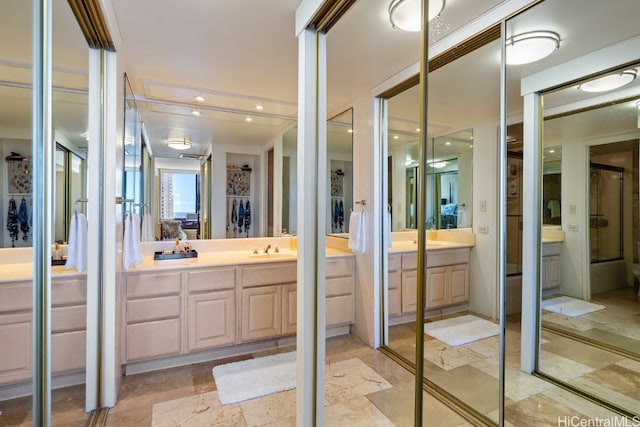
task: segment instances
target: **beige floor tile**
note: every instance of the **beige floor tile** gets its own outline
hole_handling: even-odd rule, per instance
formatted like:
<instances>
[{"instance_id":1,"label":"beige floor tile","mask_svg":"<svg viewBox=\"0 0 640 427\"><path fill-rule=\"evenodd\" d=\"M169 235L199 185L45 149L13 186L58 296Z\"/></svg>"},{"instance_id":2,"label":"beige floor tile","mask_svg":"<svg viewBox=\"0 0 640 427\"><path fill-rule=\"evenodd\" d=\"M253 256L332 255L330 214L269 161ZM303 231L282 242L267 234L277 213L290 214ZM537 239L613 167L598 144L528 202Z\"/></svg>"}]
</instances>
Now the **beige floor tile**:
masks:
<instances>
[{"instance_id":1,"label":"beige floor tile","mask_svg":"<svg viewBox=\"0 0 640 427\"><path fill-rule=\"evenodd\" d=\"M326 366L325 373L325 405L332 405L372 393L377 391L386 389L392 387L387 381L358 359L350 359L345 361L334 363Z\"/></svg>"},{"instance_id":2,"label":"beige floor tile","mask_svg":"<svg viewBox=\"0 0 640 427\"><path fill-rule=\"evenodd\" d=\"M185 426L195 427L216 426L222 427L231 426L246 426L239 404L222 405L217 398L217 393L215 391L156 404L153 408L152 427L162 427Z\"/></svg>"},{"instance_id":3,"label":"beige floor tile","mask_svg":"<svg viewBox=\"0 0 640 427\"><path fill-rule=\"evenodd\" d=\"M394 427L394 424L365 397L361 396L325 407L325 426L373 427Z\"/></svg>"},{"instance_id":4,"label":"beige floor tile","mask_svg":"<svg viewBox=\"0 0 640 427\"><path fill-rule=\"evenodd\" d=\"M464 346L456 347L451 347L436 340L434 340L425 342L425 358L439 367L445 370L448 370L475 362L485 358L485 357Z\"/></svg>"},{"instance_id":5,"label":"beige floor tile","mask_svg":"<svg viewBox=\"0 0 640 427\"><path fill-rule=\"evenodd\" d=\"M595 369L577 362L565 357L560 356L554 353L543 350L540 351L539 369L546 374L563 381L567 382L586 374L594 371Z\"/></svg>"},{"instance_id":6,"label":"beige floor tile","mask_svg":"<svg viewBox=\"0 0 640 427\"><path fill-rule=\"evenodd\" d=\"M445 372L429 376L427 378L441 388L467 404L482 414L487 414L497 409L499 404L498 393L498 389L499 385L497 379L469 365L464 365Z\"/></svg>"},{"instance_id":7,"label":"beige floor tile","mask_svg":"<svg viewBox=\"0 0 640 427\"><path fill-rule=\"evenodd\" d=\"M275 393L270 395L259 398L246 401L239 404L246 422L248 426L260 426L289 419L293 417L295 420L296 408L296 389L279 393Z\"/></svg>"}]
</instances>

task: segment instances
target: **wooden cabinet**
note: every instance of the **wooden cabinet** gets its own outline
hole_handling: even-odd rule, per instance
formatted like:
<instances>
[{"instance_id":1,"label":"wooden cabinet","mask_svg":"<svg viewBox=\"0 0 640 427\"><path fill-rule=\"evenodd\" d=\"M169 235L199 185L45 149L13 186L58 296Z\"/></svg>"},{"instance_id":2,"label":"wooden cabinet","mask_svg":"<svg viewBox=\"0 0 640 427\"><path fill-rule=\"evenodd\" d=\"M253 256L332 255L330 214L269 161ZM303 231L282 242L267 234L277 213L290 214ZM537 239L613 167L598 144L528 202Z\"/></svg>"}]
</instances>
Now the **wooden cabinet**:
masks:
<instances>
[{"instance_id":1,"label":"wooden cabinet","mask_svg":"<svg viewBox=\"0 0 640 427\"><path fill-rule=\"evenodd\" d=\"M83 276L77 278L53 279L51 286L52 301L51 318L51 353L52 373L56 375L81 371L85 368L86 346L86 280ZM0 283L0 384L7 384L30 380L32 372L32 282Z\"/></svg>"},{"instance_id":2,"label":"wooden cabinet","mask_svg":"<svg viewBox=\"0 0 640 427\"><path fill-rule=\"evenodd\" d=\"M218 347L235 344L237 324L236 313L236 287L237 267L208 268L187 272L188 286L188 309L186 314L188 329L188 342L187 351L192 351Z\"/></svg>"},{"instance_id":3,"label":"wooden cabinet","mask_svg":"<svg viewBox=\"0 0 640 427\"><path fill-rule=\"evenodd\" d=\"M180 272L168 272L164 273L146 273L128 275L126 281L126 291L125 318L126 322L125 341L125 358L128 362L179 354L182 350L182 285Z\"/></svg>"},{"instance_id":4,"label":"wooden cabinet","mask_svg":"<svg viewBox=\"0 0 640 427\"><path fill-rule=\"evenodd\" d=\"M433 250L428 252L426 273L425 304L425 309L435 309L467 302L469 297L469 248L458 248L454 249ZM388 294L389 316L415 313L416 307L417 275L417 252L389 255Z\"/></svg>"},{"instance_id":5,"label":"wooden cabinet","mask_svg":"<svg viewBox=\"0 0 640 427\"><path fill-rule=\"evenodd\" d=\"M297 329L297 284L283 285L282 306L282 334L284 335L295 334Z\"/></svg>"},{"instance_id":6,"label":"wooden cabinet","mask_svg":"<svg viewBox=\"0 0 640 427\"><path fill-rule=\"evenodd\" d=\"M401 291L402 275L400 267L401 263L401 255L397 254L388 255L388 276L387 311L389 316L396 316L402 313L402 295Z\"/></svg>"},{"instance_id":7,"label":"wooden cabinet","mask_svg":"<svg viewBox=\"0 0 640 427\"><path fill-rule=\"evenodd\" d=\"M326 264L326 327L345 325L350 324L354 322L354 291L353 268L353 257L342 257L338 258L327 259Z\"/></svg>"},{"instance_id":8,"label":"wooden cabinet","mask_svg":"<svg viewBox=\"0 0 640 427\"><path fill-rule=\"evenodd\" d=\"M542 289L544 290L559 287L560 285L560 255L553 255L549 256L542 256L542 272L543 277L542 284Z\"/></svg>"},{"instance_id":9,"label":"wooden cabinet","mask_svg":"<svg viewBox=\"0 0 640 427\"><path fill-rule=\"evenodd\" d=\"M277 285L275 286L266 286L247 288L242 290L242 335L241 337L243 342L264 339L275 337L280 335L282 330L282 286Z\"/></svg>"}]
</instances>

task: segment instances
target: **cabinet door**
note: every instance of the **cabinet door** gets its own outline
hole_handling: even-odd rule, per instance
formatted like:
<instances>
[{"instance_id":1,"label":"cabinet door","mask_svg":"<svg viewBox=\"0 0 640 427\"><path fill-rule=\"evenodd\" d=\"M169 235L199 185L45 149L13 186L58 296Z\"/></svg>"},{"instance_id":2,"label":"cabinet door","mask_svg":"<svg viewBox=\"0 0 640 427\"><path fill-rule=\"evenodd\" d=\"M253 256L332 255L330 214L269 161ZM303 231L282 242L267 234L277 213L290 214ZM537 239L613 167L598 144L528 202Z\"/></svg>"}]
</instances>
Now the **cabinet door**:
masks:
<instances>
[{"instance_id":1,"label":"cabinet door","mask_svg":"<svg viewBox=\"0 0 640 427\"><path fill-rule=\"evenodd\" d=\"M462 264L449 267L450 273L450 288L449 303L452 304L460 303L468 301L469 297L469 268L468 264Z\"/></svg>"},{"instance_id":2,"label":"cabinet door","mask_svg":"<svg viewBox=\"0 0 640 427\"><path fill-rule=\"evenodd\" d=\"M32 368L32 330L31 313L27 314L11 315L6 315L0 316L0 384L12 383L31 378Z\"/></svg>"},{"instance_id":3,"label":"cabinet door","mask_svg":"<svg viewBox=\"0 0 640 427\"><path fill-rule=\"evenodd\" d=\"M401 284L402 314L411 313L416 311L416 303L417 281L417 271L408 271L402 273Z\"/></svg>"},{"instance_id":4,"label":"cabinet door","mask_svg":"<svg viewBox=\"0 0 640 427\"><path fill-rule=\"evenodd\" d=\"M295 334L297 326L297 284L291 284L289 285L284 285L283 287L282 330L282 334Z\"/></svg>"},{"instance_id":5,"label":"cabinet door","mask_svg":"<svg viewBox=\"0 0 640 427\"><path fill-rule=\"evenodd\" d=\"M52 334L51 343L52 343L51 368L53 373L64 373L84 370L86 363L86 331L77 331L58 333Z\"/></svg>"},{"instance_id":6,"label":"cabinet door","mask_svg":"<svg viewBox=\"0 0 640 427\"><path fill-rule=\"evenodd\" d=\"M543 257L544 274L543 289L553 288L560 286L560 256L547 256Z\"/></svg>"},{"instance_id":7,"label":"cabinet door","mask_svg":"<svg viewBox=\"0 0 640 427\"><path fill-rule=\"evenodd\" d=\"M446 267L435 267L426 269L426 285L425 308L430 309L444 306L448 304L448 293L449 279L448 274L450 270Z\"/></svg>"},{"instance_id":8,"label":"cabinet door","mask_svg":"<svg viewBox=\"0 0 640 427\"><path fill-rule=\"evenodd\" d=\"M189 306L188 317L188 351L216 347L235 343L236 335L236 327L235 290L228 290L202 294L190 295L188 301Z\"/></svg>"},{"instance_id":9,"label":"cabinet door","mask_svg":"<svg viewBox=\"0 0 640 427\"><path fill-rule=\"evenodd\" d=\"M126 342L126 355L127 361L133 361L179 354L181 351L181 324L180 319L170 319L164 320L127 325Z\"/></svg>"},{"instance_id":10,"label":"cabinet door","mask_svg":"<svg viewBox=\"0 0 640 427\"><path fill-rule=\"evenodd\" d=\"M242 300L242 341L248 341L271 338L280 335L282 330L281 325L282 318L281 307L282 286L277 285L275 286L267 286L243 289Z\"/></svg>"}]
</instances>

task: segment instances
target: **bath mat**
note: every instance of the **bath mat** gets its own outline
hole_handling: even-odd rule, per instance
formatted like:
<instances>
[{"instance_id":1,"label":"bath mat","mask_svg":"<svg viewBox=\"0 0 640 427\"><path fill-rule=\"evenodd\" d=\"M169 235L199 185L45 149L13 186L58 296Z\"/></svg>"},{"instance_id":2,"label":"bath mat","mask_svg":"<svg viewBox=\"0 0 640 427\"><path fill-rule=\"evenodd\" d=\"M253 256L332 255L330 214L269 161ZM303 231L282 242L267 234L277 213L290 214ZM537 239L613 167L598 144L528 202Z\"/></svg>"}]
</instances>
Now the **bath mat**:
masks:
<instances>
[{"instance_id":1,"label":"bath mat","mask_svg":"<svg viewBox=\"0 0 640 427\"><path fill-rule=\"evenodd\" d=\"M451 318L434 322L429 322L424 325L425 333L450 346L454 347L466 344L482 339L497 335L499 334L499 325L493 323L473 315L465 315L463 316Z\"/></svg>"},{"instance_id":2,"label":"bath mat","mask_svg":"<svg viewBox=\"0 0 640 427\"><path fill-rule=\"evenodd\" d=\"M212 371L217 388L219 400L223 404L235 403L295 388L296 384L296 352L287 352L259 358L215 366Z\"/></svg>"},{"instance_id":3,"label":"bath mat","mask_svg":"<svg viewBox=\"0 0 640 427\"><path fill-rule=\"evenodd\" d=\"M569 317L578 317L593 312L605 309L606 307L602 305L592 303L587 301L581 300L566 296L562 296L541 301L543 310L549 311Z\"/></svg>"}]
</instances>

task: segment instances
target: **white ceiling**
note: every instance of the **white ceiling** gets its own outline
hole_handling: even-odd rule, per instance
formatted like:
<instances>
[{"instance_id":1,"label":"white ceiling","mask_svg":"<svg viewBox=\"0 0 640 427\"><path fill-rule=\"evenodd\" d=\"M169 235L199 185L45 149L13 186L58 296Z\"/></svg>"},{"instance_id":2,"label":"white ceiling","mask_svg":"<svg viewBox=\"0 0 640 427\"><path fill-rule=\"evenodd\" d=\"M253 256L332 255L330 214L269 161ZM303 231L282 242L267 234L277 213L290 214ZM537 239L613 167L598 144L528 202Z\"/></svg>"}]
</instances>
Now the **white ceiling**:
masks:
<instances>
[{"instance_id":1,"label":"white ceiling","mask_svg":"<svg viewBox=\"0 0 640 427\"><path fill-rule=\"evenodd\" d=\"M155 0L151 2L124 0L105 0L113 9L126 70L139 104L154 154L177 157L177 153L163 145L169 137L185 137L195 142L189 153L203 153L211 143L265 145L273 136L295 124L297 96L297 43L294 32L294 12L300 0L220 0L204 2L200 0ZM419 34L392 30L387 18L388 0L359 0L327 35L329 116L339 113L392 75L418 61ZM516 118L520 112L519 81L521 77L594 50L638 35L637 18L640 14L640 3L636 0L617 0L613 3L599 0L548 0L509 22L507 34L542 28L557 31L561 36L561 49L540 63L508 68L509 113ZM430 134L442 135L499 117L499 45L497 41L430 74ZM22 0L4 0L0 5L0 81L15 83L30 83L31 4ZM87 90L87 48L66 1L58 0L54 2L54 85L66 88ZM84 94L72 92L54 97L54 126L79 145L84 144L82 136L88 126L82 108ZM434 40L443 37L501 2L497 0L448 0L440 21L433 30ZM0 128L28 128L30 123L29 90L16 88L0 88ZM410 129L417 120L417 89L396 103L395 116ZM206 101L201 106L192 99L197 95L205 95ZM190 113L196 106L204 113L198 118ZM255 110L256 103L265 106L261 113ZM254 120L250 123L243 121L249 113Z\"/></svg>"}]
</instances>

